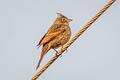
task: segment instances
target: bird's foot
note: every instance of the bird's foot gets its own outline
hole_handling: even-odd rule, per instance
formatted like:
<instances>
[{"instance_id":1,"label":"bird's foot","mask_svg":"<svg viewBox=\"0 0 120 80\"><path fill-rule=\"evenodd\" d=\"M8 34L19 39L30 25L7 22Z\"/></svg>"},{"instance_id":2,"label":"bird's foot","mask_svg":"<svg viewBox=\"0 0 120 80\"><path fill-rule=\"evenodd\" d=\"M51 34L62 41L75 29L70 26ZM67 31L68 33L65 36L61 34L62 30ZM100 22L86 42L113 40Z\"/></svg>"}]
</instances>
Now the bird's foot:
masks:
<instances>
[{"instance_id":1,"label":"bird's foot","mask_svg":"<svg viewBox=\"0 0 120 80\"><path fill-rule=\"evenodd\" d=\"M62 55L62 53L60 56L61 59ZM57 53L56 56L58 56Z\"/></svg>"},{"instance_id":2,"label":"bird's foot","mask_svg":"<svg viewBox=\"0 0 120 80\"><path fill-rule=\"evenodd\" d=\"M56 56L58 56L57 53L59 52L57 50L53 48L56 53ZM60 56L61 59L62 55L62 53ZM66 51L67 53L67 50Z\"/></svg>"}]
</instances>

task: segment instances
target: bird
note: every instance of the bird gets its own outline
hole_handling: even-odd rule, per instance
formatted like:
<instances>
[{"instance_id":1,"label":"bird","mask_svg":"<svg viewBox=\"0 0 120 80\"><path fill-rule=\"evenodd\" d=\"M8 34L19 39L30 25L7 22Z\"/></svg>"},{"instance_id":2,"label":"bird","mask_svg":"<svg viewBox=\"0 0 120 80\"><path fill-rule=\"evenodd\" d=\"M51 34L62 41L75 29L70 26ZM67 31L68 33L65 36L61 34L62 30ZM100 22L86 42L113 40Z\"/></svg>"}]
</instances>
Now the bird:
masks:
<instances>
[{"instance_id":1,"label":"bird","mask_svg":"<svg viewBox=\"0 0 120 80\"><path fill-rule=\"evenodd\" d=\"M51 27L49 28L47 32L42 38L39 42L37 46L38 46L38 48L42 45L43 45L42 48L41 55L39 61L37 65L36 70L39 68L40 64L43 59L43 58L47 53L50 49L53 49L57 52L55 49L56 49L63 46L64 44L68 42L71 36L71 28L69 27L69 23L73 20L68 18L67 17L60 13L57 13L58 17L56 19L53 23Z\"/></svg>"}]
</instances>

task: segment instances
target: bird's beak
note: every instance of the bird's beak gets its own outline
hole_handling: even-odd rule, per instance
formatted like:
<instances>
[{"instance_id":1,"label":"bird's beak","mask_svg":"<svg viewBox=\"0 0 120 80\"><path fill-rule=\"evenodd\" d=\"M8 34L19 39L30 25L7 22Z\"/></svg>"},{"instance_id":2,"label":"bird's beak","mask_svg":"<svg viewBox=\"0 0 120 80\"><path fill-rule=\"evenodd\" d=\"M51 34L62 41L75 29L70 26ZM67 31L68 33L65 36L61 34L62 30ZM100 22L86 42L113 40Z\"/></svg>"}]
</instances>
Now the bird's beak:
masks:
<instances>
[{"instance_id":1,"label":"bird's beak","mask_svg":"<svg viewBox=\"0 0 120 80\"><path fill-rule=\"evenodd\" d=\"M68 19L69 22L73 21L71 20L73 19Z\"/></svg>"}]
</instances>

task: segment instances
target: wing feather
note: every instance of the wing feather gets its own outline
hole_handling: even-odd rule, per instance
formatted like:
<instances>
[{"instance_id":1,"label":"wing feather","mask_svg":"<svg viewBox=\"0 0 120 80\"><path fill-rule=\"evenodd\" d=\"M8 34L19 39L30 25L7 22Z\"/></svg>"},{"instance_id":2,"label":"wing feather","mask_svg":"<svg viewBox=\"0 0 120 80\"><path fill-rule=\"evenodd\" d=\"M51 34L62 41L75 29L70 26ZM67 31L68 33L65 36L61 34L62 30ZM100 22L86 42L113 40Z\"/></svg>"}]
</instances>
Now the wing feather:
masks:
<instances>
[{"instance_id":1,"label":"wing feather","mask_svg":"<svg viewBox=\"0 0 120 80\"><path fill-rule=\"evenodd\" d=\"M63 26L61 25L55 25L57 26L52 26L48 31L43 37L40 41L38 45L36 46L40 46L38 48L43 44L47 43L48 42L53 39L60 34L65 30ZM56 28L57 28L57 29L56 30Z\"/></svg>"},{"instance_id":2,"label":"wing feather","mask_svg":"<svg viewBox=\"0 0 120 80\"><path fill-rule=\"evenodd\" d=\"M48 42L53 39L63 31L58 31L56 32L52 32L46 35L43 39L40 44L41 45L47 42Z\"/></svg>"}]
</instances>

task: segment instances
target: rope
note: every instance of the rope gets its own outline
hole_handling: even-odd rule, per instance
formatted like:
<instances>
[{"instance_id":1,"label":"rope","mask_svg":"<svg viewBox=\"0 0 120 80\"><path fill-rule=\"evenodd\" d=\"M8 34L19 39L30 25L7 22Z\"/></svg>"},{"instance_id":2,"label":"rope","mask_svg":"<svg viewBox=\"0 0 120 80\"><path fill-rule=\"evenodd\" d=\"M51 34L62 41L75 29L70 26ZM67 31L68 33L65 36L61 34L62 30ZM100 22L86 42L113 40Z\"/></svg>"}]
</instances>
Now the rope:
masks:
<instances>
[{"instance_id":1,"label":"rope","mask_svg":"<svg viewBox=\"0 0 120 80\"><path fill-rule=\"evenodd\" d=\"M95 20L99 18L101 14L102 16L103 12L107 10L115 1L116 0L111 0L104 6L105 7L101 9L89 22L84 26L83 27L75 36L62 47L60 51L58 51L54 57L45 65L43 67L38 73L36 73L32 79L32 80L36 80L49 66L63 53L76 39L89 27L90 27L90 26L94 21L95 23Z\"/></svg>"}]
</instances>

